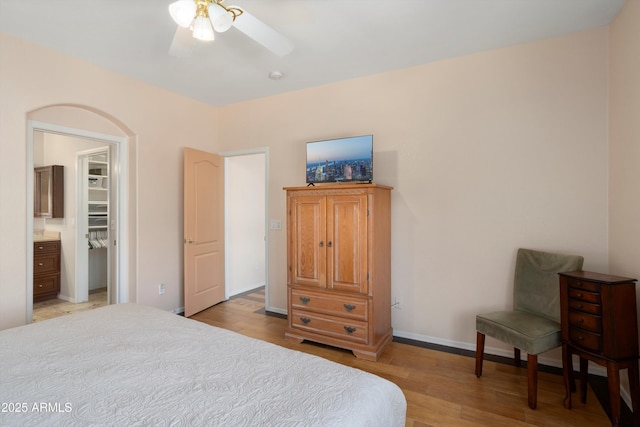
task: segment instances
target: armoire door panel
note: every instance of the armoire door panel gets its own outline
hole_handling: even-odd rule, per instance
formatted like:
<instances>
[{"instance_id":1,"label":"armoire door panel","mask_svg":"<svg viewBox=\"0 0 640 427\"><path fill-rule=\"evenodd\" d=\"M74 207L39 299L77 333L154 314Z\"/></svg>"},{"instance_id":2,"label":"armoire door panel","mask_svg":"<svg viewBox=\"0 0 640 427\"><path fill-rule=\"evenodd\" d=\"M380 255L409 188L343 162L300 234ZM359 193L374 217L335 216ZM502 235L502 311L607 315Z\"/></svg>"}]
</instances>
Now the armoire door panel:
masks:
<instances>
[{"instance_id":1,"label":"armoire door panel","mask_svg":"<svg viewBox=\"0 0 640 427\"><path fill-rule=\"evenodd\" d=\"M332 196L327 198L328 209L327 222L327 269L329 276L327 280L327 287L338 290L365 293L367 289L367 195L350 195L348 196Z\"/></svg>"},{"instance_id":2,"label":"armoire door panel","mask_svg":"<svg viewBox=\"0 0 640 427\"><path fill-rule=\"evenodd\" d=\"M292 255L292 277L293 283L318 287L326 287L326 227L325 223L326 207L326 201L324 197L298 197L292 200L291 213L293 227L291 231L292 245L295 249Z\"/></svg>"}]
</instances>

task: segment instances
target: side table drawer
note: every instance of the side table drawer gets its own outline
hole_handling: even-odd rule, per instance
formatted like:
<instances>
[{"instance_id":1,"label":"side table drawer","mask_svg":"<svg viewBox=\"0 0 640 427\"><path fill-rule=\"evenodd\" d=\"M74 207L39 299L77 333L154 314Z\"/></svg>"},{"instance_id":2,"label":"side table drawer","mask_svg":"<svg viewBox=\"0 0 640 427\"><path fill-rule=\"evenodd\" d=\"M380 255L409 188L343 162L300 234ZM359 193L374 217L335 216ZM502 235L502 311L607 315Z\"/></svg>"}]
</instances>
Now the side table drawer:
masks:
<instances>
[{"instance_id":1,"label":"side table drawer","mask_svg":"<svg viewBox=\"0 0 640 427\"><path fill-rule=\"evenodd\" d=\"M602 332L602 324L601 317L579 312L569 311L569 323L572 325L585 330L599 334Z\"/></svg>"},{"instance_id":2,"label":"side table drawer","mask_svg":"<svg viewBox=\"0 0 640 427\"><path fill-rule=\"evenodd\" d=\"M576 300L570 299L568 303L570 310L577 310L585 312L596 315L601 315L601 305L597 304L588 303L581 300Z\"/></svg>"},{"instance_id":3,"label":"side table drawer","mask_svg":"<svg viewBox=\"0 0 640 427\"><path fill-rule=\"evenodd\" d=\"M582 289L569 288L569 299L575 299L595 304L600 304L600 297L599 293L581 290Z\"/></svg>"},{"instance_id":4,"label":"side table drawer","mask_svg":"<svg viewBox=\"0 0 640 427\"><path fill-rule=\"evenodd\" d=\"M594 333L589 332L572 327L570 327L569 332L571 342L576 346L584 348L584 349L598 353L602 350L602 339L601 335Z\"/></svg>"},{"instance_id":5,"label":"side table drawer","mask_svg":"<svg viewBox=\"0 0 640 427\"><path fill-rule=\"evenodd\" d=\"M600 292L600 285L596 283L572 278L568 280L568 285L573 288L580 289L597 293Z\"/></svg>"}]
</instances>

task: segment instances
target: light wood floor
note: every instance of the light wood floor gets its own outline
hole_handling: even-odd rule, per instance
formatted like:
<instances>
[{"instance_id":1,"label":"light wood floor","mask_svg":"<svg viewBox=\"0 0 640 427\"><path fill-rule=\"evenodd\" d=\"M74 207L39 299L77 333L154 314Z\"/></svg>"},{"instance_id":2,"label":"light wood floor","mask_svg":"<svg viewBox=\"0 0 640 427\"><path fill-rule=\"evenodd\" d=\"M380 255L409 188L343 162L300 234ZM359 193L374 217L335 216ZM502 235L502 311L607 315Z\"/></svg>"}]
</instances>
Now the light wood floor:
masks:
<instances>
[{"instance_id":1,"label":"light wood floor","mask_svg":"<svg viewBox=\"0 0 640 427\"><path fill-rule=\"evenodd\" d=\"M105 287L104 289L98 289L89 293L89 301L82 303L74 303L58 299L52 299L36 303L33 304L33 322L37 322L77 312L89 310L107 305L107 291Z\"/></svg>"},{"instance_id":2,"label":"light wood floor","mask_svg":"<svg viewBox=\"0 0 640 427\"><path fill-rule=\"evenodd\" d=\"M583 405L574 394L572 411L563 407L564 388L561 375L539 372L538 397L538 410L530 410L527 405L527 384L526 369L485 360L482 379L474 376L474 358L392 342L378 362L359 361L348 351L311 343L296 344L284 340L285 319L264 314L264 290L258 290L232 299L192 316L193 319L286 347L313 354L376 374L397 384L403 391L407 400L407 426L553 426L609 426L610 422L592 390L588 390L587 404Z\"/></svg>"}]
</instances>

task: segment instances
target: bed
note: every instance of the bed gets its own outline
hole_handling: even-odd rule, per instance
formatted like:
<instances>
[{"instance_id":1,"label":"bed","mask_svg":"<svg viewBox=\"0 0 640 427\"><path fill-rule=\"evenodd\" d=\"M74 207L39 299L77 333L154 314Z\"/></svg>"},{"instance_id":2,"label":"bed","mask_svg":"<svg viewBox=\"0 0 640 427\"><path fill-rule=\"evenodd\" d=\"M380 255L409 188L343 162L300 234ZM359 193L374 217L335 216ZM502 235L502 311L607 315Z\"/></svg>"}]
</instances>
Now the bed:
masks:
<instances>
[{"instance_id":1,"label":"bed","mask_svg":"<svg viewBox=\"0 0 640 427\"><path fill-rule=\"evenodd\" d=\"M154 308L135 304L118 304L7 330L0 332L0 425L108 425L201 426L206 425L241 426L405 426L406 400L396 384L363 371L208 325Z\"/></svg>"}]
</instances>

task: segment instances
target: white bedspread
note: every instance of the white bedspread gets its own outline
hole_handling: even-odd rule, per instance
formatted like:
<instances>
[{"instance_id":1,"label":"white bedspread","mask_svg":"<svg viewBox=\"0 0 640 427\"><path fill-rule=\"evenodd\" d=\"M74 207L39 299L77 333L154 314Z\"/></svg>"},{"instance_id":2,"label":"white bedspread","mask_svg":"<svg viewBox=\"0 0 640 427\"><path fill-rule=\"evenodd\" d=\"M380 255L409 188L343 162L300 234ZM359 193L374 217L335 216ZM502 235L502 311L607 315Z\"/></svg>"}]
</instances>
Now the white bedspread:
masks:
<instances>
[{"instance_id":1,"label":"white bedspread","mask_svg":"<svg viewBox=\"0 0 640 427\"><path fill-rule=\"evenodd\" d=\"M400 389L394 384L377 376L314 356L291 350L153 308L132 304L121 304L84 312L0 332L0 425L31 425L204 426L405 426L406 402Z\"/></svg>"}]
</instances>

